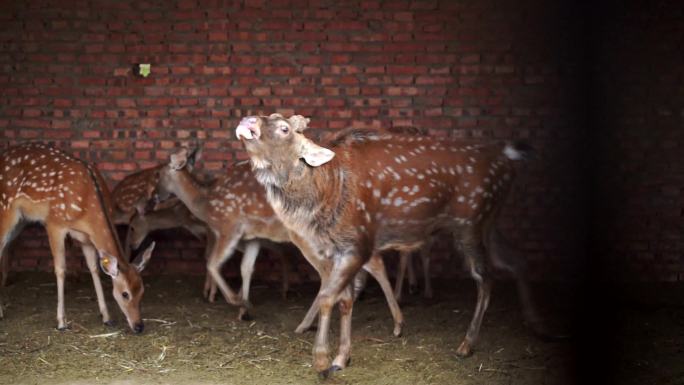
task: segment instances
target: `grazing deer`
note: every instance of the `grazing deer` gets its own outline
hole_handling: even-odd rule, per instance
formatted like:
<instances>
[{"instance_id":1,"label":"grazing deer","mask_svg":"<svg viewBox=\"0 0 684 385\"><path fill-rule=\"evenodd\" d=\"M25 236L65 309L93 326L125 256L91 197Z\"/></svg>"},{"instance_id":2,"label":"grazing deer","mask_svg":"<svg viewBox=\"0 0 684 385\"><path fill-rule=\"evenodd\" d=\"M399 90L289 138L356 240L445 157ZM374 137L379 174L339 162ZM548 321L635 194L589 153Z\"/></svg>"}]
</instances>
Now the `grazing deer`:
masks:
<instances>
[{"instance_id":1,"label":"grazing deer","mask_svg":"<svg viewBox=\"0 0 684 385\"><path fill-rule=\"evenodd\" d=\"M186 205L193 215L206 223L208 230L208 253L207 266L212 278L218 285L227 302L240 307L239 319L243 318L247 312L251 272L260 246L258 239L265 239L277 243L290 242L293 233L283 226L266 200L264 190L255 179L248 163L238 163L210 184L202 185L196 181L186 167L188 163L193 163L196 152L191 153L184 147L171 155L169 164L161 169L157 192L160 200L166 199L170 194L174 194ZM374 258L364 266L380 284L388 302L395 323L394 334L399 336L403 322L403 317L391 290L381 258ZM240 297L234 293L220 275L220 268L231 256L241 241L246 242L244 255L241 266L242 288ZM310 327L318 310L318 302L315 301L296 330L300 334ZM322 266L315 261L311 263L321 276L323 281L327 274ZM299 249L308 260L315 252L305 246Z\"/></svg>"},{"instance_id":2,"label":"grazing deer","mask_svg":"<svg viewBox=\"0 0 684 385\"><path fill-rule=\"evenodd\" d=\"M58 150L42 144L26 144L7 149L0 157L0 256L4 255L5 249L26 222L41 222L46 228L54 263L58 296L57 316L58 330L67 329L64 307L65 239L67 235L80 243L93 280L103 323L110 325L111 320L103 294L103 290L97 269L98 260L103 271L112 278L113 286L113 296L124 314L131 329L136 333L143 332L144 326L140 311L140 304L144 290L140 273L150 258L154 245L150 245L141 256L140 263L130 264L124 255L111 219L112 204L109 191L102 177L95 168Z\"/></svg>"},{"instance_id":3,"label":"grazing deer","mask_svg":"<svg viewBox=\"0 0 684 385\"><path fill-rule=\"evenodd\" d=\"M491 283L486 256L488 251L492 260L503 257L492 244L493 223L513 180L515 162L527 157L528 149L522 145L504 144L476 144L422 137L382 134L367 130L349 130L331 143L331 149L321 147L302 134L310 119L297 115L285 119L280 113L267 116L252 116L243 118L235 131L247 150L256 179L266 188L268 201L283 224L297 236L292 237L298 247L317 251L317 259L327 273L316 300L320 308L319 323L313 350L313 366L323 378L345 367L350 359L353 298L352 281L356 274L371 257L389 248L407 252L419 249L436 231L447 230L462 244L467 264L477 285L477 304L465 338L456 351L459 356L468 356L476 339L490 298ZM330 366L328 340L332 308L339 303L341 328L338 353Z\"/></svg>"}]
</instances>

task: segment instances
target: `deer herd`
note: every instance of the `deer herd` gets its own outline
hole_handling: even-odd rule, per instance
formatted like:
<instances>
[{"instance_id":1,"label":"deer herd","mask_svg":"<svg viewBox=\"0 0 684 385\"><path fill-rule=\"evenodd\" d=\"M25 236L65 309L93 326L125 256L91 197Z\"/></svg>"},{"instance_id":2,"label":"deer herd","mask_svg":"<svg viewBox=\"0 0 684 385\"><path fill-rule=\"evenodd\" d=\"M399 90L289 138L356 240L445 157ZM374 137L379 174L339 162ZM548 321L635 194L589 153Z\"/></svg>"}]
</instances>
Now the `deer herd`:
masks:
<instances>
[{"instance_id":1,"label":"deer herd","mask_svg":"<svg viewBox=\"0 0 684 385\"><path fill-rule=\"evenodd\" d=\"M417 285L411 257L417 251L423 264L425 298L433 297L429 271L431 241L441 232L452 236L477 287L477 300L470 324L456 354L460 356L470 355L488 306L492 284L491 269L507 270L515 278L525 318L535 332L544 333L525 278L524 259L505 243L494 222L513 183L516 164L532 155L525 144L478 142L358 129L344 130L320 145L303 135L310 120L299 115L245 116L234 130L247 152L250 160L234 164L211 181L200 180L193 169L201 150L180 148L169 156L168 162L127 176L111 192L96 167L45 144L29 143L7 148L0 156L0 262L3 284L7 273L8 247L27 223L40 222L47 231L57 282L57 329L67 329L64 298L65 242L67 235L81 246L95 289L103 323L112 325L97 266L112 279L113 296L134 334L144 330L140 309L144 288L140 273L149 261L155 246L153 242L134 258L130 256L153 230L182 227L206 242L206 276L203 294L212 303L217 292L230 304L238 308L238 319L248 319L250 284L258 252L264 247L281 260L284 297L288 289L288 262L281 250L283 243L293 243L320 276L320 290L295 332L304 333L319 316L313 352L313 367L323 378L349 365L351 354L351 320L354 301L364 287L368 274L378 281L391 311L396 337L402 333L403 317L398 304L406 271L411 290ZM220 273L222 265L238 251L242 252L240 271L242 286L236 294ZM390 285L381 252L395 249L401 256L394 291ZM332 311L336 304L340 312L339 345L331 362L328 338ZM123 245L114 226L128 225Z\"/></svg>"}]
</instances>

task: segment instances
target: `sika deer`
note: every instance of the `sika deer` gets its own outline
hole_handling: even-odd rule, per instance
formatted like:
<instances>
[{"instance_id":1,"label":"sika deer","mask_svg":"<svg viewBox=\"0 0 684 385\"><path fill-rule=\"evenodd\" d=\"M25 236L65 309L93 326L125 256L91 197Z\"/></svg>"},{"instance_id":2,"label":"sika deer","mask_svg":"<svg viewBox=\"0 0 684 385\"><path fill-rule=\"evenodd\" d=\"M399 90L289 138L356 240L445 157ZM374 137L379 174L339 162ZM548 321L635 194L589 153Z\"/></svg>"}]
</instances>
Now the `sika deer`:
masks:
<instances>
[{"instance_id":1,"label":"sika deer","mask_svg":"<svg viewBox=\"0 0 684 385\"><path fill-rule=\"evenodd\" d=\"M207 229L206 224L195 217L190 211L180 200L168 207L165 207L148 212L144 215L135 215L129 225L126 241L126 243L130 249L137 249L148 235L151 231L176 228L181 227L186 229L199 239L207 239ZM289 267L285 256L280 252L280 248L267 241L259 240L260 247L268 250L281 261L282 273L282 286L281 295L285 299L289 290ZM207 273L204 290L204 295L212 304L215 300L217 287L209 272ZM240 248L244 244L239 244L238 248L242 253L246 250Z\"/></svg>"},{"instance_id":2,"label":"sika deer","mask_svg":"<svg viewBox=\"0 0 684 385\"><path fill-rule=\"evenodd\" d=\"M136 214L144 214L154 194L159 178L159 172L161 165L136 172L127 176L116 185L112 192L114 207L114 214L113 219L115 224L124 224L128 225Z\"/></svg>"},{"instance_id":3,"label":"sika deer","mask_svg":"<svg viewBox=\"0 0 684 385\"><path fill-rule=\"evenodd\" d=\"M46 228L53 257L57 283L58 301L57 314L58 330L67 329L64 306L65 248L64 242L67 235L80 243L93 280L103 323L110 325L111 321L106 304L97 268L98 260L102 270L113 279L113 296L124 314L131 329L136 333L142 333L144 326L140 311L140 304L144 289L140 273L149 260L154 244L145 250L139 264L130 264L125 258L111 219L112 204L108 189L102 177L95 168L58 150L42 144L26 144L7 149L0 158L0 255L4 254L5 249L25 222L42 222Z\"/></svg>"},{"instance_id":4,"label":"sika deer","mask_svg":"<svg viewBox=\"0 0 684 385\"><path fill-rule=\"evenodd\" d=\"M423 137L381 134L366 130L347 131L331 144L331 150L317 145L302 134L309 120L297 114L287 119L279 114L244 117L235 131L248 152L256 179L266 188L268 201L285 226L298 236L292 238L298 246L318 251L319 263L328 271L317 298L320 308L319 326L313 349L313 367L324 377L345 367L350 359L351 339L351 317L353 305L352 280L364 263L383 250L394 249L407 252L419 249L432 234L443 229L451 232L462 243L466 261L477 284L477 305L467 333L456 353L460 356L468 356L477 337L490 296L491 280L487 270L486 256L496 215L513 180L514 162L524 158L529 151L525 146L508 144L486 144L470 145L460 142ZM330 366L328 337L332 308L338 302L340 311L340 341L338 353Z\"/></svg>"},{"instance_id":5,"label":"sika deer","mask_svg":"<svg viewBox=\"0 0 684 385\"><path fill-rule=\"evenodd\" d=\"M255 179L248 163L239 163L209 185L203 186L194 180L186 165L194 156L184 148L171 155L169 164L161 169L158 190L161 201L172 193L182 200L195 216L206 223L209 230L208 257L207 267L212 277L228 302L241 307L239 318L246 314L248 304L249 284L254 262L260 246L257 238L279 243L291 241L292 232L287 230L278 219L268 203L263 189ZM395 322L394 334L398 336L401 332L403 317L391 290L382 259L378 257L371 260L364 266L380 284L386 297ZM247 242L241 267L242 283L241 298L237 297L220 275L220 268L224 262L230 258L241 240ZM318 302L315 300L304 319L297 328L296 332L301 333L310 327L318 310ZM316 253L305 245L300 250L322 277L322 285L327 275L326 269L310 257Z\"/></svg>"}]
</instances>

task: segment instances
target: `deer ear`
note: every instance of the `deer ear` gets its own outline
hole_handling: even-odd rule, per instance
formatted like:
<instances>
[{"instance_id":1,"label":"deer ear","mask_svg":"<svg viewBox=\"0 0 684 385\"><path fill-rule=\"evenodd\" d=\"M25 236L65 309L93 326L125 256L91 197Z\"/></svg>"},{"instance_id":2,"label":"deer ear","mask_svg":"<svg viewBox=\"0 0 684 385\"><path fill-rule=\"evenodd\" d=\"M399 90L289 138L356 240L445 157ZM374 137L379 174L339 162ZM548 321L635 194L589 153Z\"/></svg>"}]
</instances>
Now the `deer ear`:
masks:
<instances>
[{"instance_id":1,"label":"deer ear","mask_svg":"<svg viewBox=\"0 0 684 385\"><path fill-rule=\"evenodd\" d=\"M196 162L200 160L202 155L202 148L198 146L190 153L187 159L187 165L190 169L194 168Z\"/></svg>"},{"instance_id":2,"label":"deer ear","mask_svg":"<svg viewBox=\"0 0 684 385\"><path fill-rule=\"evenodd\" d=\"M301 156L305 161L309 165L313 167L317 167L322 165L332 160L335 155L334 152L326 148L319 146L308 139L304 139L302 147Z\"/></svg>"},{"instance_id":3,"label":"deer ear","mask_svg":"<svg viewBox=\"0 0 684 385\"><path fill-rule=\"evenodd\" d=\"M185 148L183 148L170 155L170 162L169 164L171 168L175 170L179 170L183 168L188 162L188 150Z\"/></svg>"},{"instance_id":4,"label":"deer ear","mask_svg":"<svg viewBox=\"0 0 684 385\"><path fill-rule=\"evenodd\" d=\"M305 117L301 115L292 115L288 120L288 121L296 132L303 132L308 126L309 121L310 123L310 119Z\"/></svg>"},{"instance_id":5,"label":"deer ear","mask_svg":"<svg viewBox=\"0 0 684 385\"><path fill-rule=\"evenodd\" d=\"M117 276L119 272L118 267L118 260L113 256L105 252L102 252L98 250L100 266L104 273L105 273L113 278Z\"/></svg>"},{"instance_id":6,"label":"deer ear","mask_svg":"<svg viewBox=\"0 0 684 385\"><path fill-rule=\"evenodd\" d=\"M135 269L139 272L141 272L145 268L151 257L153 251L156 244L155 242L152 242L145 250L136 260L139 259L139 261L134 261L132 264Z\"/></svg>"}]
</instances>

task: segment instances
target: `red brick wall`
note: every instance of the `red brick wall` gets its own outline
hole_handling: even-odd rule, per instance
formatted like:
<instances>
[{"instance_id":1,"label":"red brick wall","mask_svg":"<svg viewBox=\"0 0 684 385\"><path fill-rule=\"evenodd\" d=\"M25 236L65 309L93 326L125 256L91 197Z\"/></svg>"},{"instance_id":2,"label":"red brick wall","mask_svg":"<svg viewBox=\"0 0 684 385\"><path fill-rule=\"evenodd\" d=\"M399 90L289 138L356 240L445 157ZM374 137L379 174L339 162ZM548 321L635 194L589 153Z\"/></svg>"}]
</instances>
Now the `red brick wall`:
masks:
<instances>
[{"instance_id":1,"label":"red brick wall","mask_svg":"<svg viewBox=\"0 0 684 385\"><path fill-rule=\"evenodd\" d=\"M430 135L527 140L539 151L539 158L521 170L519 181L500 223L513 242L525 250L535 276L541 279L567 278L576 274L576 262L585 256L586 210L586 184L582 154L587 127L584 98L586 79L581 14L575 6L540 0L502 1L325 1L308 0L236 1L58 1L36 0L2 5L0 12L0 126L3 146L27 140L44 140L95 163L113 183L130 172L165 161L174 147L198 140L205 146L203 168L215 173L246 156L232 131L240 117L252 113L294 112L312 117L313 129L337 130L348 126L397 128L414 126L429 130ZM202 271L200 245L187 239L170 240L160 245L151 268L157 271ZM20 257L12 261L16 269L47 268L50 264L43 231L22 236L15 248ZM460 270L460 261L442 258L435 263L435 274L452 275ZM131 66L142 61L152 63L152 75L146 79L133 76ZM444 255L452 249L444 244L437 250ZM264 261L260 268L278 270Z\"/></svg>"},{"instance_id":2,"label":"red brick wall","mask_svg":"<svg viewBox=\"0 0 684 385\"><path fill-rule=\"evenodd\" d=\"M596 109L597 141L596 233L598 238L598 252L606 258L607 272L628 279L657 280L684 280L684 55L684 9L679 1L642 1L622 2L612 1L603 9L601 20L596 29Z\"/></svg>"}]
</instances>

